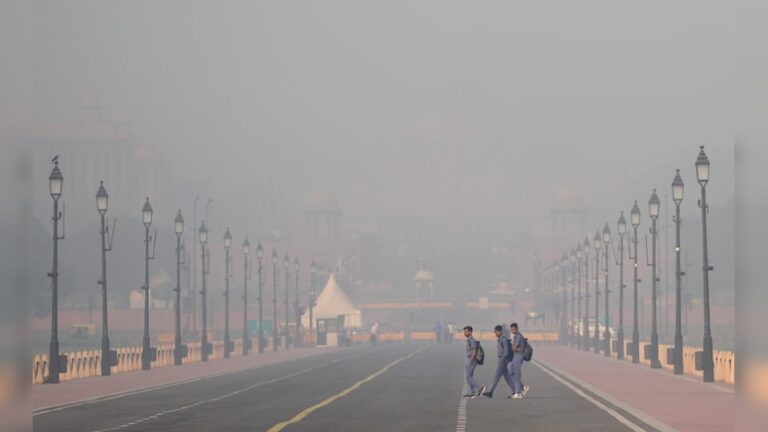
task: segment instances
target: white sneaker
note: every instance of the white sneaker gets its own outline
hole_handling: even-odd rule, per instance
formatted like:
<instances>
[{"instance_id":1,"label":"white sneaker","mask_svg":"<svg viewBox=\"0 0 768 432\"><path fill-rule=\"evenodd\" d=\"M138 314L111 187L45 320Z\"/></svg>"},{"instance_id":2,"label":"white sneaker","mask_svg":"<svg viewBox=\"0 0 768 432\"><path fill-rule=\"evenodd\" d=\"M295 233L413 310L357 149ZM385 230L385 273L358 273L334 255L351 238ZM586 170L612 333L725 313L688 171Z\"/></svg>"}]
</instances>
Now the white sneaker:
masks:
<instances>
[{"instance_id":1,"label":"white sneaker","mask_svg":"<svg viewBox=\"0 0 768 432\"><path fill-rule=\"evenodd\" d=\"M526 385L523 387L522 396L525 397L530 389L531 388L527 385Z\"/></svg>"},{"instance_id":2,"label":"white sneaker","mask_svg":"<svg viewBox=\"0 0 768 432\"><path fill-rule=\"evenodd\" d=\"M511 399L522 399L525 397L521 394L517 393L511 396Z\"/></svg>"}]
</instances>

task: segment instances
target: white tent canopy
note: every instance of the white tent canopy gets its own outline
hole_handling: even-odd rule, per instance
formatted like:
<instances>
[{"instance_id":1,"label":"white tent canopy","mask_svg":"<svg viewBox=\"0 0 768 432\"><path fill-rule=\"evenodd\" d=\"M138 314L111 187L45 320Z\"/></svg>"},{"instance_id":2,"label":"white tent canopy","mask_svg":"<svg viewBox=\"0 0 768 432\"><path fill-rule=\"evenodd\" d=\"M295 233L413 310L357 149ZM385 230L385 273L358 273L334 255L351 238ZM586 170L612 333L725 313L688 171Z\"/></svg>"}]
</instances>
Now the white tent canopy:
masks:
<instances>
[{"instance_id":1,"label":"white tent canopy","mask_svg":"<svg viewBox=\"0 0 768 432\"><path fill-rule=\"evenodd\" d=\"M338 284L334 276L332 274L325 286L319 294L316 300L316 305L313 310L313 318L315 321L312 328L316 327L316 319L328 319L337 318L341 315L345 317L344 328L358 328L362 326L362 313L349 298ZM307 309L301 318L303 327L308 328L309 324L309 310Z\"/></svg>"}]
</instances>

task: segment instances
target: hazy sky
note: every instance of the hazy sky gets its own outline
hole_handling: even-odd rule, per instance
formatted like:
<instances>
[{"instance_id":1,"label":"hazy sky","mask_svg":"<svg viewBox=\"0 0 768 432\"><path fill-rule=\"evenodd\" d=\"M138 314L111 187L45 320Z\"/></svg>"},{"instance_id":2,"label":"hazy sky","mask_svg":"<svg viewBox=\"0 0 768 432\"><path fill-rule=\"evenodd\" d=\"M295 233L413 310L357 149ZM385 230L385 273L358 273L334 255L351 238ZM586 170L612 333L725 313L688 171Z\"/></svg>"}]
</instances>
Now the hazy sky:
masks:
<instances>
[{"instance_id":1,"label":"hazy sky","mask_svg":"<svg viewBox=\"0 0 768 432\"><path fill-rule=\"evenodd\" d=\"M232 209L236 198L225 195L226 190L245 190L272 177L295 202L320 189L336 192L349 211L475 215L508 214L526 221L543 217L559 190L568 191L611 216L636 197L645 203L653 186L667 192L676 166L692 184L697 145L708 145L713 163L713 201L723 198L732 187L731 148L735 135L731 113L731 13L726 2L499 2L387 1L261 2L145 1L120 2L76 1L37 3L35 26L35 106L39 121L56 123L75 118L85 99L101 102L109 112L131 119L138 143L150 146L170 163L173 180L219 196L217 204Z\"/></svg>"}]
</instances>

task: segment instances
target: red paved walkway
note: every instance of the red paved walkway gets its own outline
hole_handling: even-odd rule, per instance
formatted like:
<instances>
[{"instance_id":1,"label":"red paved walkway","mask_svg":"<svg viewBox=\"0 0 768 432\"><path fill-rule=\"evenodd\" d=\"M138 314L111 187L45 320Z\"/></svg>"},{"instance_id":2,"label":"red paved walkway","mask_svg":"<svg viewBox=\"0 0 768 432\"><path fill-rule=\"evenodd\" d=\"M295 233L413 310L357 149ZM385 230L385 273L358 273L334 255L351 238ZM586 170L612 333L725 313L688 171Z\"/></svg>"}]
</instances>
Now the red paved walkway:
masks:
<instances>
[{"instance_id":1,"label":"red paved walkway","mask_svg":"<svg viewBox=\"0 0 768 432\"><path fill-rule=\"evenodd\" d=\"M182 366L168 366L156 368L149 371L138 371L116 374L109 377L98 377L68 381L57 384L46 384L34 386L32 392L33 409L36 410L114 395L201 377L268 365L316 355L330 351L328 349L306 348L299 348L274 352L268 351L262 354L252 354L248 356L237 356L226 359L220 359L212 360L206 363L201 362L186 364Z\"/></svg>"},{"instance_id":2,"label":"red paved walkway","mask_svg":"<svg viewBox=\"0 0 768 432\"><path fill-rule=\"evenodd\" d=\"M550 346L540 345L536 347L535 358L546 365L550 365L571 376L633 407L651 417L679 431L703 432L710 431L731 431L735 429L736 407L736 400L733 387L721 384L705 384L692 378L685 378L676 376L665 370L652 370L645 366L607 358L601 355L559 346Z\"/></svg>"}]
</instances>

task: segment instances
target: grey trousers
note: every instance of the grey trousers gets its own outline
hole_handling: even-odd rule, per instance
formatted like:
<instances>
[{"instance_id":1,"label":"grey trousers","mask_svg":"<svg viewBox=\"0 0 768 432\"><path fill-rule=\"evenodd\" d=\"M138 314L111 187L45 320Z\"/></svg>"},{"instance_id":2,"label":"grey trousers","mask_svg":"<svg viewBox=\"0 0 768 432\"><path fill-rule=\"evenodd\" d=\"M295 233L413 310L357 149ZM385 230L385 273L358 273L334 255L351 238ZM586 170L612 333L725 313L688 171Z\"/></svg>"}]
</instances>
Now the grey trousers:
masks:
<instances>
[{"instance_id":1,"label":"grey trousers","mask_svg":"<svg viewBox=\"0 0 768 432\"><path fill-rule=\"evenodd\" d=\"M473 376L476 365L470 358L467 358L465 365L465 379L468 386L470 392L474 393L476 391L482 387Z\"/></svg>"},{"instance_id":2,"label":"grey trousers","mask_svg":"<svg viewBox=\"0 0 768 432\"><path fill-rule=\"evenodd\" d=\"M497 367L494 376L493 383L489 391L491 393L493 393L499 382L502 377L503 377L505 381L514 394L514 385L508 369L509 362L505 359L498 359Z\"/></svg>"},{"instance_id":3,"label":"grey trousers","mask_svg":"<svg viewBox=\"0 0 768 432\"><path fill-rule=\"evenodd\" d=\"M511 376L514 388L514 393L521 393L523 388L522 378L522 374L521 370L524 359L521 353L515 353L512 360L508 364L508 371Z\"/></svg>"}]
</instances>

